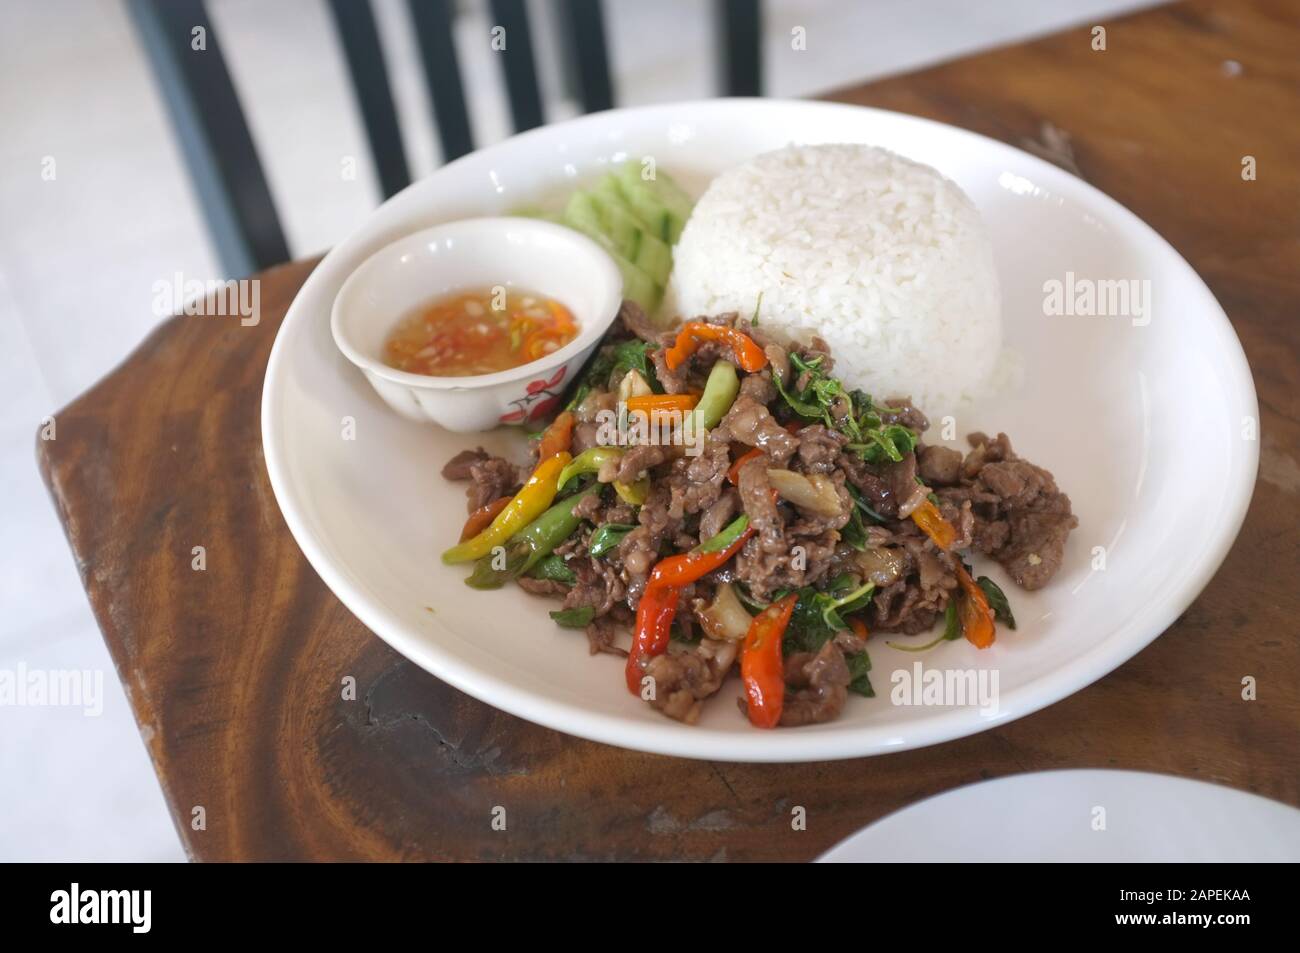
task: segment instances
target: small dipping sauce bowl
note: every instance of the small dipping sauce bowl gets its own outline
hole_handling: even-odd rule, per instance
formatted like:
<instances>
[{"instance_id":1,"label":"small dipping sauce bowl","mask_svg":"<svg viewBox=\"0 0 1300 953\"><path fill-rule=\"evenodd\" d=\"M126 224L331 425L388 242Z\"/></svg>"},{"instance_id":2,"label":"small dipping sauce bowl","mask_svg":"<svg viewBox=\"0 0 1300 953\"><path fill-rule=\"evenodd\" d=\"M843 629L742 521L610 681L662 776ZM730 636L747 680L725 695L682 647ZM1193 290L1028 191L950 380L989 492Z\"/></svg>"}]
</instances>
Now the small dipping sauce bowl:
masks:
<instances>
[{"instance_id":1,"label":"small dipping sauce bowl","mask_svg":"<svg viewBox=\"0 0 1300 953\"><path fill-rule=\"evenodd\" d=\"M565 389L590 356L618 312L622 299L622 278L615 263L595 242L575 231L540 219L500 217L462 220L435 226L399 239L370 256L347 278L335 299L331 316L331 332L340 351L361 370L380 397L397 412L411 419L432 421L454 432L484 431L502 424L533 424L555 409ZM499 286L510 290L525 289L565 305L579 327L575 339L529 363L498 372L472 376L436 377L399 370L384 363L385 342L401 319L430 301L461 290Z\"/></svg>"}]
</instances>

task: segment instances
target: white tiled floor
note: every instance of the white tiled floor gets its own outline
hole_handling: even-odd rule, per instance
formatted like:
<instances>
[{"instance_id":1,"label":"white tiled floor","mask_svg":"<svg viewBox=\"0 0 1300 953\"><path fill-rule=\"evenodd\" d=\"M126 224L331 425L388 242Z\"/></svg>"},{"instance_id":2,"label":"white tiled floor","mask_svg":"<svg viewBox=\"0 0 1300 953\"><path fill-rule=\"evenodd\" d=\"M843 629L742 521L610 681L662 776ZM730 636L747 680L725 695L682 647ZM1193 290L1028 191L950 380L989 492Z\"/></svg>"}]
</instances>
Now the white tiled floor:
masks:
<instances>
[{"instance_id":1,"label":"white tiled floor","mask_svg":"<svg viewBox=\"0 0 1300 953\"><path fill-rule=\"evenodd\" d=\"M126 355L152 327L151 284L174 273L215 277L217 266L177 150L121 0L9 0L0 6L0 466L0 621L0 669L87 669L103 672L104 710L99 718L69 708L0 706L0 859L181 859L183 854L33 460L34 435L41 418L67 403ZM209 8L249 115L292 251L297 257L325 249L354 227L379 200L330 19L322 0L209 0ZM798 96L918 66L1148 4L1131 0L871 0L767 0L765 16L767 87L771 95ZM713 79L709 5L693 0L605 0L619 103L627 105L711 96ZM374 0L414 175L427 174L440 162L404 0ZM456 32L477 142L490 143L508 134L508 114L500 77L486 42L490 25L485 0L465 1ZM546 2L530 0L550 117L571 115L573 105L557 101L558 72ZM338 174L343 156L356 156L362 169L354 182ZM790 50L792 27L806 30L807 51ZM54 179L41 177L53 159Z\"/></svg>"}]
</instances>

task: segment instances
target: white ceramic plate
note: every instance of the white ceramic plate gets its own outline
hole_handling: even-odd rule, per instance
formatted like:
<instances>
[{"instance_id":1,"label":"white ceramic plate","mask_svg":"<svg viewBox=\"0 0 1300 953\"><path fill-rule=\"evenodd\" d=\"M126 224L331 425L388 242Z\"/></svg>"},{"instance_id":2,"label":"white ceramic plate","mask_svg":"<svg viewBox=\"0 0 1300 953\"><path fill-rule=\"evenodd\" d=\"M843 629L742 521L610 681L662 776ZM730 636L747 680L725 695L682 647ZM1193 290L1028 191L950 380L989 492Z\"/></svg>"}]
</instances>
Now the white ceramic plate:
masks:
<instances>
[{"instance_id":1,"label":"white ceramic plate","mask_svg":"<svg viewBox=\"0 0 1300 953\"><path fill-rule=\"evenodd\" d=\"M1122 663L1166 629L1209 581L1239 530L1254 485L1258 445L1242 431L1258 415L1253 383L1238 341L1218 304L1186 262L1150 228L1105 195L1048 163L983 137L914 117L836 104L751 100L712 101L602 113L535 130L454 162L390 200L316 268L289 310L270 358L263 401L264 448L272 486L294 537L328 586L375 633L426 670L489 704L558 730L629 748L719 760L806 761L878 754L953 739L1027 714L1081 689ZM732 163L792 141L876 143L937 167L968 191L991 228L1003 289L1005 338L1024 358L1022 384L957 420L958 432L1005 430L1021 454L1053 471L1071 497L1081 526L1070 538L1063 569L1050 586L1034 594L1019 592L995 567L979 566L1007 588L1020 624L985 652L955 641L919 657L872 640L876 699L853 698L843 717L826 725L762 732L739 717L730 682L694 727L673 723L628 694L617 658L589 658L582 634L554 627L546 613L554 604L513 588L485 595L463 586L464 569L441 566L437 556L456 536L465 516L463 489L438 476L445 459L476 442L497 450L511 448L518 435L457 436L400 418L385 407L330 339L332 299L352 269L386 242L440 221L504 212L603 171L607 164L645 153L696 192ZM1141 328L1122 317L1044 317L1044 282L1071 273L1088 278L1150 280L1154 316ZM925 666L997 675L998 707L894 705L890 687L920 659Z\"/></svg>"},{"instance_id":2,"label":"white ceramic plate","mask_svg":"<svg viewBox=\"0 0 1300 953\"><path fill-rule=\"evenodd\" d=\"M823 862L1300 862L1300 811L1279 802L1213 784L1157 774L1106 770L1072 770L1026 774L979 783L940 794L881 819L839 844L819 859Z\"/></svg>"}]
</instances>

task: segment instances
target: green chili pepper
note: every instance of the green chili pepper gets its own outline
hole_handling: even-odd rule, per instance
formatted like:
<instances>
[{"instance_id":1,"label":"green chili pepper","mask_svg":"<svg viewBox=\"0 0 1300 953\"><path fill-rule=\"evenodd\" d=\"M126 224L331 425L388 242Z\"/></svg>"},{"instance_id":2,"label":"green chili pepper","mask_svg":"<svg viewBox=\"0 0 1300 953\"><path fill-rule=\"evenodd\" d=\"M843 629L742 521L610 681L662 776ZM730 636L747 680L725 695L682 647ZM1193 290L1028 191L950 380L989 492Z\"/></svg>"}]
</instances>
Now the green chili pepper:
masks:
<instances>
[{"instance_id":1,"label":"green chili pepper","mask_svg":"<svg viewBox=\"0 0 1300 953\"><path fill-rule=\"evenodd\" d=\"M730 409L739 391L739 379L734 365L724 360L718 360L712 368L699 401L690 413L691 426L697 428L697 432L706 431L716 426Z\"/></svg>"},{"instance_id":2,"label":"green chili pepper","mask_svg":"<svg viewBox=\"0 0 1300 953\"><path fill-rule=\"evenodd\" d=\"M742 514L735 519L718 533L698 546L696 552L704 553L717 552L725 549L735 542L746 530L749 524L749 519L747 515Z\"/></svg>"},{"instance_id":3,"label":"green chili pepper","mask_svg":"<svg viewBox=\"0 0 1300 953\"><path fill-rule=\"evenodd\" d=\"M558 482L561 489L571 478L590 473L598 473L606 463L621 459L624 450L614 447L602 446L588 449L577 456L560 472ZM630 484L614 481L613 486L620 498L632 505L642 505L649 493L650 485L647 477Z\"/></svg>"},{"instance_id":4,"label":"green chili pepper","mask_svg":"<svg viewBox=\"0 0 1300 953\"><path fill-rule=\"evenodd\" d=\"M561 471L558 478L558 484L561 489L574 477L585 474L598 472L606 463L620 459L624 451L615 447L601 446L587 449L572 459Z\"/></svg>"},{"instance_id":5,"label":"green chili pepper","mask_svg":"<svg viewBox=\"0 0 1300 953\"><path fill-rule=\"evenodd\" d=\"M581 520L573 511L579 502L592 493L600 493L602 486L595 484L582 492L568 497L553 505L513 537L506 546L503 555L488 554L478 560L471 575L465 580L468 586L480 589L496 589L512 578L526 573L574 532Z\"/></svg>"}]
</instances>

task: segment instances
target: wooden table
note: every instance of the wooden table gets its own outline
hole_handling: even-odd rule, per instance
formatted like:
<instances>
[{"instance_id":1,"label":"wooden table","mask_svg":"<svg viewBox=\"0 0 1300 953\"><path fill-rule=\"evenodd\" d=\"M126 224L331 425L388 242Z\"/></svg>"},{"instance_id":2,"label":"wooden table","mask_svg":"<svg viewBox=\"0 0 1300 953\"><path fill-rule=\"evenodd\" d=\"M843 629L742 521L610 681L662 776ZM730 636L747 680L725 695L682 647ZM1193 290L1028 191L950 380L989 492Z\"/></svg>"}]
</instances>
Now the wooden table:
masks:
<instances>
[{"instance_id":1,"label":"wooden table","mask_svg":"<svg viewBox=\"0 0 1300 953\"><path fill-rule=\"evenodd\" d=\"M41 466L187 851L203 860L300 859L809 859L868 822L928 795L974 781L1023 771L1075 767L1144 769L1215 781L1300 805L1300 673L1297 529L1300 525L1300 386L1297 309L1300 292L1300 15L1294 2L1183 3L1107 23L1107 50L1094 52L1088 27L837 94L835 99L915 113L978 131L1052 157L1138 213L1172 242L1204 277L1231 317L1254 371L1263 415L1260 478L1242 535L1208 590L1163 637L1101 682L1032 716L953 743L873 759L781 766L706 763L639 754L567 737L494 710L441 683L391 651L344 609L309 568L283 523L266 479L258 422L263 370L280 320L312 264L289 264L262 274L262 323L255 329L203 318L176 318L159 328L124 365L57 416L57 441L39 443ZM339 672L357 677L357 701L340 698ZM190 570L194 545L207 547L207 571ZM1240 681L1258 678L1258 701L1242 701ZM1256 157L1258 180L1242 181L1242 156ZM807 810L807 830L791 830L794 806ZM495 807L506 807L506 831L493 830Z\"/></svg>"}]
</instances>

